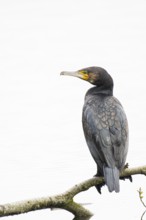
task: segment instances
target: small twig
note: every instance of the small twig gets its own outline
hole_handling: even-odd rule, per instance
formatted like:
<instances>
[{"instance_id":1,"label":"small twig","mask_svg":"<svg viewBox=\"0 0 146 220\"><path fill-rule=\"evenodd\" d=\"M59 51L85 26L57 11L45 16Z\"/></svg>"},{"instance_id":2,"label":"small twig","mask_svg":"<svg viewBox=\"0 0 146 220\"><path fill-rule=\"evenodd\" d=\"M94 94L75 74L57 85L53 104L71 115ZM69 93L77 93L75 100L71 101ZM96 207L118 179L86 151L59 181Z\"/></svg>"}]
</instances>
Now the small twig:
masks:
<instances>
[{"instance_id":1,"label":"small twig","mask_svg":"<svg viewBox=\"0 0 146 220\"><path fill-rule=\"evenodd\" d=\"M140 200L143 206L146 208L146 205L143 200L143 192L141 188L140 187L138 191ZM141 220L143 220L143 216L145 215L146 211L146 210L145 210L142 215L141 218Z\"/></svg>"},{"instance_id":2,"label":"small twig","mask_svg":"<svg viewBox=\"0 0 146 220\"><path fill-rule=\"evenodd\" d=\"M141 217L141 220L143 220L143 216L145 215L146 211L144 211Z\"/></svg>"},{"instance_id":3,"label":"small twig","mask_svg":"<svg viewBox=\"0 0 146 220\"><path fill-rule=\"evenodd\" d=\"M140 200L144 207L146 207L146 206L143 200L143 192L141 188L139 188L138 193L139 191L139 196Z\"/></svg>"}]
</instances>

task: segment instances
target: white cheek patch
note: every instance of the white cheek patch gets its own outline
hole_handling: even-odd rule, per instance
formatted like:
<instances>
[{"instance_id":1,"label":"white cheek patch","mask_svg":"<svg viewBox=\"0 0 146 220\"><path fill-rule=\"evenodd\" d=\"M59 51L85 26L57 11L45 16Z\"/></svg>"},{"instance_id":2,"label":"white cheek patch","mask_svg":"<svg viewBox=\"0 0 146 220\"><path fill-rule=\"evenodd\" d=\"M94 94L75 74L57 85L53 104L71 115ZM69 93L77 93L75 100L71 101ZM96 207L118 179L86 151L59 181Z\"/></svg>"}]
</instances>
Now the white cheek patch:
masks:
<instances>
[{"instance_id":1,"label":"white cheek patch","mask_svg":"<svg viewBox=\"0 0 146 220\"><path fill-rule=\"evenodd\" d=\"M89 81L90 83L94 83L94 79L91 79L90 77Z\"/></svg>"}]
</instances>

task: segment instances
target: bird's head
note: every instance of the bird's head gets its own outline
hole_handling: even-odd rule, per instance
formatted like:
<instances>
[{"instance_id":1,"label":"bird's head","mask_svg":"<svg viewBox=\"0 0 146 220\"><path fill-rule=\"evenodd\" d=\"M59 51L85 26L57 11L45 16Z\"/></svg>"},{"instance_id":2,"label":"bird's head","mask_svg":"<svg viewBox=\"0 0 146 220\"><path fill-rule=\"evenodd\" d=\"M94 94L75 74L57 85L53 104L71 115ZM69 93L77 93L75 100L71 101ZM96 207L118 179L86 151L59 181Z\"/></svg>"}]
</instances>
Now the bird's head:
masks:
<instances>
[{"instance_id":1,"label":"bird's head","mask_svg":"<svg viewBox=\"0 0 146 220\"><path fill-rule=\"evenodd\" d=\"M89 68L84 68L80 70L72 72L65 71L61 72L61 75L65 75L74 76L82 79L91 83L92 84L102 88L104 89L108 88L107 89L111 88L112 90L113 86L113 82L112 77L108 74L106 70L100 67L87 67Z\"/></svg>"}]
</instances>

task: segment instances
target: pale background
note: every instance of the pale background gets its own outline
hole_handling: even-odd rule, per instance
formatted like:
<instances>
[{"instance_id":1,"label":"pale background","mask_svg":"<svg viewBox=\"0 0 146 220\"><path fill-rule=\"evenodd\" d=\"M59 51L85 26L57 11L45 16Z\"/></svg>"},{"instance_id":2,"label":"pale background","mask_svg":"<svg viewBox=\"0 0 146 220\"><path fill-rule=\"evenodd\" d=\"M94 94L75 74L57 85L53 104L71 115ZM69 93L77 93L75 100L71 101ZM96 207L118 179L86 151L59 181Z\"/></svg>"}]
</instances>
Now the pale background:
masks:
<instances>
[{"instance_id":1,"label":"pale background","mask_svg":"<svg viewBox=\"0 0 146 220\"><path fill-rule=\"evenodd\" d=\"M85 92L92 86L88 83L71 77L60 77L60 72L64 70L75 70L93 65L104 67L113 77L115 84L114 94L121 101L127 114L130 130L130 148L127 160L131 167L135 166L146 165L146 88L145 84L146 64L146 0L124 0L120 1L114 0L57 0L0 0L0 204L30 198L51 195L63 192L75 184L93 176L96 171L96 166L89 153L83 136L81 120L82 109ZM120 194L108 193L106 186L102 190L102 196L93 188L81 194L77 198L78 202L93 203L86 207L96 214L91 219L129 219L136 220L140 218L144 209L139 201L137 190L141 187L144 191L146 200L146 178L142 176L134 176L132 185L129 181L120 182L121 190ZM73 218L72 214L59 210L54 211L47 210L6 218L17 220L35 219L52 220L60 219L69 220Z\"/></svg>"}]
</instances>

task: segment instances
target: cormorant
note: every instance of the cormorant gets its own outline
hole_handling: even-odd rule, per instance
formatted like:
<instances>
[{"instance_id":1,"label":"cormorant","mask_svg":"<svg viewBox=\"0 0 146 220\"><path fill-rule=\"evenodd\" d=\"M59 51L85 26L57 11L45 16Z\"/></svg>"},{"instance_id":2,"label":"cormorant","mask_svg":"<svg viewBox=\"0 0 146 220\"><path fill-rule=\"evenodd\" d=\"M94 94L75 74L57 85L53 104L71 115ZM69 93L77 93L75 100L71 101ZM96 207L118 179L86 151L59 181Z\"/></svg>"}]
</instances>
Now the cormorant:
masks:
<instances>
[{"instance_id":1,"label":"cormorant","mask_svg":"<svg viewBox=\"0 0 146 220\"><path fill-rule=\"evenodd\" d=\"M100 67L89 67L73 72L61 72L61 75L68 75L77 77L89 82L95 86L88 90L85 96L85 100L83 108L82 117L83 128L86 141L89 148L91 154L97 165L97 172L96 176L104 176L105 184L107 185L109 192L113 191L118 192L120 191L119 182L119 178L120 172L124 167L128 149L128 124L126 116L122 106L118 99L113 96L113 80L106 70ZM97 190L101 193L101 186L96 186Z\"/></svg>"}]
</instances>

